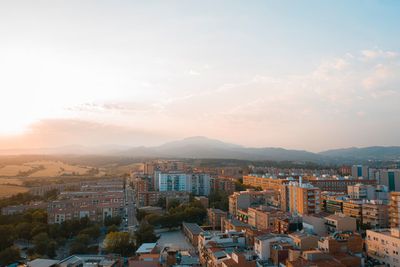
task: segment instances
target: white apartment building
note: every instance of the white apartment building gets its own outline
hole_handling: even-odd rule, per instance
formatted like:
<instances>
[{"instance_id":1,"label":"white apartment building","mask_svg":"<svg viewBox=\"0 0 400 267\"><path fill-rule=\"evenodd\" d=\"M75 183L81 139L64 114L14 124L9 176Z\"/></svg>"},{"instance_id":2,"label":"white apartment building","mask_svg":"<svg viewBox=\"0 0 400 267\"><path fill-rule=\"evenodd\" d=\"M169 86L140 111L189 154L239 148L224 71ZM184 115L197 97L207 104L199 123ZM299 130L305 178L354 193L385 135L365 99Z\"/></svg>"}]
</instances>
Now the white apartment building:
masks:
<instances>
[{"instance_id":1,"label":"white apartment building","mask_svg":"<svg viewBox=\"0 0 400 267\"><path fill-rule=\"evenodd\" d=\"M369 257L371 257L379 261L386 266L395 267L400 267L400 228L393 228L391 229L367 230L366 235L366 251Z\"/></svg>"},{"instance_id":2,"label":"white apartment building","mask_svg":"<svg viewBox=\"0 0 400 267\"><path fill-rule=\"evenodd\" d=\"M174 172L165 173L159 172L155 172L155 182L158 186L155 187L161 192L170 191L187 192L196 195L208 196L210 193L210 183L211 177L207 174L202 173L186 174L188 173Z\"/></svg>"}]
</instances>

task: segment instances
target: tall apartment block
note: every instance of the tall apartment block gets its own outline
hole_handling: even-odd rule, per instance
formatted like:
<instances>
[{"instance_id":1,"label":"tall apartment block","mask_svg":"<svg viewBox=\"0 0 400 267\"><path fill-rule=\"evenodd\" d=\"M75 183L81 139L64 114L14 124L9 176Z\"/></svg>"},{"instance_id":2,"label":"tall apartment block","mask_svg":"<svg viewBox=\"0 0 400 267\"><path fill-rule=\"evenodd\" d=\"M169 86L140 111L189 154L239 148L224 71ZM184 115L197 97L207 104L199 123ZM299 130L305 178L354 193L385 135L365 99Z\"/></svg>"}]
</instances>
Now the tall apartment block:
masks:
<instances>
[{"instance_id":1,"label":"tall apartment block","mask_svg":"<svg viewBox=\"0 0 400 267\"><path fill-rule=\"evenodd\" d=\"M388 170L382 170L380 176L380 184L384 185L388 187L389 191L400 191L400 169L390 169Z\"/></svg>"},{"instance_id":2,"label":"tall apartment block","mask_svg":"<svg viewBox=\"0 0 400 267\"><path fill-rule=\"evenodd\" d=\"M393 228L399 228L400 226L400 192L391 192L390 199L389 215L390 221L390 226Z\"/></svg>"},{"instance_id":3,"label":"tall apartment block","mask_svg":"<svg viewBox=\"0 0 400 267\"><path fill-rule=\"evenodd\" d=\"M289 191L289 208L290 212L297 214L311 214L320 212L320 189L308 183L302 183L300 179L300 182L293 182L289 183L288 187Z\"/></svg>"}]
</instances>

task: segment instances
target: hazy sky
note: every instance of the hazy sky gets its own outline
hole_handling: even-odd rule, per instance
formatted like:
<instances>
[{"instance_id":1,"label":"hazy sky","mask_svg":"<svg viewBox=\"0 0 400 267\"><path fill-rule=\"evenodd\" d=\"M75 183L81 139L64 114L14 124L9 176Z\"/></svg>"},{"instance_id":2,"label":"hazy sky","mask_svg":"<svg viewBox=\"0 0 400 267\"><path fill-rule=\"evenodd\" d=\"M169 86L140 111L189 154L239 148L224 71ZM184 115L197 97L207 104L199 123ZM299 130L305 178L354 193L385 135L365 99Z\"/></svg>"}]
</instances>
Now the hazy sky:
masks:
<instances>
[{"instance_id":1,"label":"hazy sky","mask_svg":"<svg viewBox=\"0 0 400 267\"><path fill-rule=\"evenodd\" d=\"M0 1L0 148L43 147L77 144L90 145L118 144L137 145L151 145L194 135L201 135L249 146L275 146L316 151L338 147L380 145L400 145L400 1L136 1L10 1Z\"/></svg>"}]
</instances>

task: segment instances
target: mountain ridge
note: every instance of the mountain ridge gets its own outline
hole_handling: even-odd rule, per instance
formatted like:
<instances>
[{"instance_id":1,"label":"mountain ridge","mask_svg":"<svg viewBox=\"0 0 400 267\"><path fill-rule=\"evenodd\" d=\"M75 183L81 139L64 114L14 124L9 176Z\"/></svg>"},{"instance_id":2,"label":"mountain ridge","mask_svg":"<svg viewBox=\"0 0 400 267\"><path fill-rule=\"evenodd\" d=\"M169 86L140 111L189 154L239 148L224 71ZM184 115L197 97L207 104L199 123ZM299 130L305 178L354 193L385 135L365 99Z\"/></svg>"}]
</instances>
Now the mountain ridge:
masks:
<instances>
[{"instance_id":1,"label":"mountain ridge","mask_svg":"<svg viewBox=\"0 0 400 267\"><path fill-rule=\"evenodd\" d=\"M352 147L327 150L315 153L304 150L287 149L278 147L248 147L202 136L195 136L169 142L156 146L140 146L132 147L120 145L110 145L94 147L89 147L78 145L71 145L55 148L44 148L13 150L0 150L0 155L25 154L36 154L53 155L58 154L97 155L107 155L131 157L148 157L154 158L158 157L167 158L203 158L218 159L263 160L286 161L338 162L349 160L357 161L376 160L400 160L400 146L388 146Z\"/></svg>"}]
</instances>

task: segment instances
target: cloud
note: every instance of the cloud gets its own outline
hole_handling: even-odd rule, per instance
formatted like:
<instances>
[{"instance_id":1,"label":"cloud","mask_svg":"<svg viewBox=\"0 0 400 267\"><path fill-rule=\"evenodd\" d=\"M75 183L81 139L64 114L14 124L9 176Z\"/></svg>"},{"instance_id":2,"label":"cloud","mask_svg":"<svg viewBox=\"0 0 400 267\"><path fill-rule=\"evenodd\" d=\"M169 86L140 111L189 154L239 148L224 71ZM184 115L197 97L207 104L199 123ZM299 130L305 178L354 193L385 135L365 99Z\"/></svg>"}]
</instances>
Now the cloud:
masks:
<instances>
[{"instance_id":1,"label":"cloud","mask_svg":"<svg viewBox=\"0 0 400 267\"><path fill-rule=\"evenodd\" d=\"M365 60L370 60L380 58L395 58L399 57L400 54L398 52L390 51L384 51L376 49L374 50L362 50L361 53L362 57L361 58Z\"/></svg>"}]
</instances>

